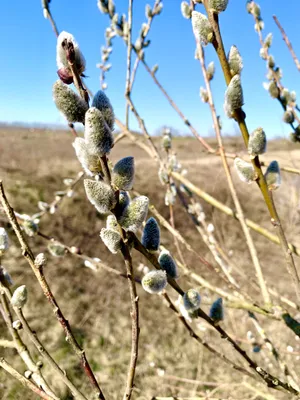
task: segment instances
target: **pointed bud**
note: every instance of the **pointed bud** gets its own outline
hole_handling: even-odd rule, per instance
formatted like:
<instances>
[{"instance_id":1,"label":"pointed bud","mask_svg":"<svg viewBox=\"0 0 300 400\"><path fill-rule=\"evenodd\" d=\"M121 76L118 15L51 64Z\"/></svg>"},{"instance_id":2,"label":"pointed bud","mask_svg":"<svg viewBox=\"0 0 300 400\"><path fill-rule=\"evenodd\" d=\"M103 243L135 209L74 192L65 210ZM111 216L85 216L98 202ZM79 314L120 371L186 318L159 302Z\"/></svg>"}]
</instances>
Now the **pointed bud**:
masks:
<instances>
[{"instance_id":1,"label":"pointed bud","mask_svg":"<svg viewBox=\"0 0 300 400\"><path fill-rule=\"evenodd\" d=\"M228 0L208 0L208 8L213 12L218 13L222 12L226 10L228 4Z\"/></svg>"},{"instance_id":2,"label":"pointed bud","mask_svg":"<svg viewBox=\"0 0 300 400\"><path fill-rule=\"evenodd\" d=\"M4 253L9 247L8 234L7 236L6 230L2 227L0 227L0 255L3 255Z\"/></svg>"},{"instance_id":3,"label":"pointed bud","mask_svg":"<svg viewBox=\"0 0 300 400\"><path fill-rule=\"evenodd\" d=\"M291 95L288 89L287 88L283 88L281 92L281 93L280 97L282 101L285 106L291 101Z\"/></svg>"},{"instance_id":4,"label":"pointed bud","mask_svg":"<svg viewBox=\"0 0 300 400\"><path fill-rule=\"evenodd\" d=\"M213 30L210 23L205 15L200 13L196 11L192 11L192 24L193 30L196 40L200 42L201 44L206 45L211 42L213 41L214 35Z\"/></svg>"},{"instance_id":5,"label":"pointed bud","mask_svg":"<svg viewBox=\"0 0 300 400\"><path fill-rule=\"evenodd\" d=\"M245 161L240 158L236 157L234 161L234 165L239 177L242 181L250 184L251 183L257 178L257 176L251 163L249 163Z\"/></svg>"},{"instance_id":6,"label":"pointed bud","mask_svg":"<svg viewBox=\"0 0 300 400\"><path fill-rule=\"evenodd\" d=\"M241 108L244 103L243 97L243 93L241 83L240 77L239 75L235 75L231 80L226 90L225 95L225 103L224 108L227 112L228 117L232 116L233 112L238 109Z\"/></svg>"},{"instance_id":7,"label":"pointed bud","mask_svg":"<svg viewBox=\"0 0 300 400\"><path fill-rule=\"evenodd\" d=\"M69 122L78 122L83 123L86 111L88 110L88 106L86 102L80 97L71 89L61 81L57 80L53 86L53 98L57 108L65 117Z\"/></svg>"},{"instance_id":8,"label":"pointed bud","mask_svg":"<svg viewBox=\"0 0 300 400\"><path fill-rule=\"evenodd\" d=\"M273 38L273 37L272 33L269 33L266 37L264 43L264 44L266 48L270 48L272 44Z\"/></svg>"},{"instance_id":9,"label":"pointed bud","mask_svg":"<svg viewBox=\"0 0 300 400\"><path fill-rule=\"evenodd\" d=\"M151 71L153 75L157 72L159 68L158 64L155 64L152 69L152 71Z\"/></svg>"},{"instance_id":10,"label":"pointed bud","mask_svg":"<svg viewBox=\"0 0 300 400\"><path fill-rule=\"evenodd\" d=\"M113 130L114 128L115 117L112 105L111 104L109 99L103 91L99 90L94 96L92 103L92 107L94 107L98 109L101 113L107 124L110 129Z\"/></svg>"},{"instance_id":11,"label":"pointed bud","mask_svg":"<svg viewBox=\"0 0 300 400\"><path fill-rule=\"evenodd\" d=\"M158 259L161 269L165 271L169 277L173 279L177 279L178 278L178 274L177 265L175 261L171 256L169 252L165 250L163 250L160 254Z\"/></svg>"},{"instance_id":12,"label":"pointed bud","mask_svg":"<svg viewBox=\"0 0 300 400\"><path fill-rule=\"evenodd\" d=\"M115 207L116 201L115 195L113 189L106 183L102 181L96 181L88 179L84 179L84 185L86 193L88 199L100 213L107 213Z\"/></svg>"},{"instance_id":13,"label":"pointed bud","mask_svg":"<svg viewBox=\"0 0 300 400\"><path fill-rule=\"evenodd\" d=\"M122 243L120 234L114 230L111 230L106 228L102 228L100 234L100 236L103 242L106 246L111 252L111 253L115 254L121 249L121 245Z\"/></svg>"},{"instance_id":14,"label":"pointed bud","mask_svg":"<svg viewBox=\"0 0 300 400\"><path fill-rule=\"evenodd\" d=\"M46 265L46 261L47 261L44 253L39 253L36 257L34 261L35 266L39 268L41 268L45 266Z\"/></svg>"},{"instance_id":15,"label":"pointed bud","mask_svg":"<svg viewBox=\"0 0 300 400\"><path fill-rule=\"evenodd\" d=\"M150 5L148 4L146 4L145 11L146 18L151 18L152 16L152 9Z\"/></svg>"},{"instance_id":16,"label":"pointed bud","mask_svg":"<svg viewBox=\"0 0 300 400\"><path fill-rule=\"evenodd\" d=\"M65 255L66 251L66 250L65 246L64 246L58 242L54 241L51 241L48 245L48 250L52 256L57 257L62 257Z\"/></svg>"},{"instance_id":17,"label":"pointed bud","mask_svg":"<svg viewBox=\"0 0 300 400\"><path fill-rule=\"evenodd\" d=\"M23 221L22 226L25 232L28 236L32 237L36 235L38 231L38 225L32 220L31 220L29 216L28 218Z\"/></svg>"},{"instance_id":18,"label":"pointed bud","mask_svg":"<svg viewBox=\"0 0 300 400\"><path fill-rule=\"evenodd\" d=\"M118 161L115 165L112 172L112 184L117 188L123 190L131 190L133 186L135 169L134 166L134 158L132 157L127 157Z\"/></svg>"},{"instance_id":19,"label":"pointed bud","mask_svg":"<svg viewBox=\"0 0 300 400\"><path fill-rule=\"evenodd\" d=\"M135 232L139 229L146 218L148 211L149 199L145 196L139 196L134 199L126 208L120 217L118 221L122 227L126 231L130 231Z\"/></svg>"},{"instance_id":20,"label":"pointed bud","mask_svg":"<svg viewBox=\"0 0 300 400\"><path fill-rule=\"evenodd\" d=\"M200 309L201 297L198 291L194 289L190 289L184 294L183 298L183 302L184 306L187 311L194 311Z\"/></svg>"},{"instance_id":21,"label":"pointed bud","mask_svg":"<svg viewBox=\"0 0 300 400\"><path fill-rule=\"evenodd\" d=\"M145 275L142 280L142 285L144 290L149 293L154 294L158 294L162 293L167 285L167 281L166 272L161 270L152 270Z\"/></svg>"},{"instance_id":22,"label":"pointed bud","mask_svg":"<svg viewBox=\"0 0 300 400\"><path fill-rule=\"evenodd\" d=\"M209 99L207 90L202 87L200 87L200 97L202 101L202 102L207 103L208 103Z\"/></svg>"},{"instance_id":23,"label":"pointed bud","mask_svg":"<svg viewBox=\"0 0 300 400\"><path fill-rule=\"evenodd\" d=\"M214 62L210 62L207 67L206 71L208 80L211 81L213 79L215 72L215 67Z\"/></svg>"},{"instance_id":24,"label":"pointed bud","mask_svg":"<svg viewBox=\"0 0 300 400\"><path fill-rule=\"evenodd\" d=\"M149 218L145 225L142 236L142 243L143 245L148 251L152 253L156 252L159 248L160 242L160 229L158 224L155 218L151 217L152 218Z\"/></svg>"},{"instance_id":25,"label":"pointed bud","mask_svg":"<svg viewBox=\"0 0 300 400\"><path fill-rule=\"evenodd\" d=\"M278 88L276 83L273 81L269 83L269 87L268 88L269 93L272 98L278 98L278 97L280 93L279 88Z\"/></svg>"},{"instance_id":26,"label":"pointed bud","mask_svg":"<svg viewBox=\"0 0 300 400\"><path fill-rule=\"evenodd\" d=\"M87 146L87 145L84 139L80 137L77 137L73 143L73 146L75 150L76 155L84 170L87 175L92 176L96 174L99 174L102 170L101 164L98 156L89 153Z\"/></svg>"},{"instance_id":27,"label":"pointed bud","mask_svg":"<svg viewBox=\"0 0 300 400\"><path fill-rule=\"evenodd\" d=\"M69 64L67 59L67 55L65 49L71 44L74 49L74 58L76 67L80 75L85 71L86 63L84 57L79 48L78 44L75 40L72 34L71 34L64 31L60 33L57 39L56 56L56 60L58 69L64 68L69 68Z\"/></svg>"},{"instance_id":28,"label":"pointed bud","mask_svg":"<svg viewBox=\"0 0 300 400\"><path fill-rule=\"evenodd\" d=\"M95 107L91 107L85 114L85 131L84 135L88 150L91 154L95 154L101 157L109 153L113 145L113 138L112 133L105 120L101 112Z\"/></svg>"},{"instance_id":29,"label":"pointed bud","mask_svg":"<svg viewBox=\"0 0 300 400\"><path fill-rule=\"evenodd\" d=\"M233 45L234 46L231 46L228 56L228 61L230 69L231 75L233 76L238 74L239 75L240 75L243 68L243 61L241 56L239 52L237 47Z\"/></svg>"},{"instance_id":30,"label":"pointed bud","mask_svg":"<svg viewBox=\"0 0 300 400\"><path fill-rule=\"evenodd\" d=\"M283 117L283 121L288 124L289 124L293 123L295 119L294 115L295 114L291 111L288 110L284 112Z\"/></svg>"},{"instance_id":31,"label":"pointed bud","mask_svg":"<svg viewBox=\"0 0 300 400\"><path fill-rule=\"evenodd\" d=\"M13 307L21 308L26 304L28 295L26 286L24 285L22 285L15 290L11 299L11 303Z\"/></svg>"},{"instance_id":32,"label":"pointed bud","mask_svg":"<svg viewBox=\"0 0 300 400\"><path fill-rule=\"evenodd\" d=\"M216 323L218 323L224 319L224 313L223 302L222 298L218 298L212 305L210 309L209 315L212 320Z\"/></svg>"},{"instance_id":33,"label":"pointed bud","mask_svg":"<svg viewBox=\"0 0 300 400\"><path fill-rule=\"evenodd\" d=\"M69 85L73 83L73 76L71 70L69 68L63 67L58 70L57 73L61 81L66 84Z\"/></svg>"},{"instance_id":34,"label":"pointed bud","mask_svg":"<svg viewBox=\"0 0 300 400\"><path fill-rule=\"evenodd\" d=\"M265 173L265 177L269 190L274 191L272 190L276 190L279 187L281 183L281 179L280 170L278 162L274 160L269 165Z\"/></svg>"},{"instance_id":35,"label":"pointed bud","mask_svg":"<svg viewBox=\"0 0 300 400\"><path fill-rule=\"evenodd\" d=\"M186 1L182 1L181 4L181 12L183 17L187 19L190 19L192 15L192 12L189 5Z\"/></svg>"},{"instance_id":36,"label":"pointed bud","mask_svg":"<svg viewBox=\"0 0 300 400\"><path fill-rule=\"evenodd\" d=\"M269 55L267 61L267 66L268 68L273 69L275 66L275 61L273 56L271 55Z\"/></svg>"},{"instance_id":37,"label":"pointed bud","mask_svg":"<svg viewBox=\"0 0 300 400\"><path fill-rule=\"evenodd\" d=\"M248 145L248 152L250 156L250 158L255 158L255 156L262 154L266 152L267 141L265 131L261 128L257 128L257 129L253 131L250 135Z\"/></svg>"}]
</instances>

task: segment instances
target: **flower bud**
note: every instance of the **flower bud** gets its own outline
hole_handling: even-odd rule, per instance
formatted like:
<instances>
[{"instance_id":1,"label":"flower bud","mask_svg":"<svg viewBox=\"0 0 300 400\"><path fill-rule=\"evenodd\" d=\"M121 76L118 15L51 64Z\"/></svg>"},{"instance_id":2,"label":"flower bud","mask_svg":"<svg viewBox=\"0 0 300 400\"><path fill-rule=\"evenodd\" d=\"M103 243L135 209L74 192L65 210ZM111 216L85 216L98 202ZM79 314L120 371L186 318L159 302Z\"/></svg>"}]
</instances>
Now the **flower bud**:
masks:
<instances>
[{"instance_id":1,"label":"flower bud","mask_svg":"<svg viewBox=\"0 0 300 400\"><path fill-rule=\"evenodd\" d=\"M169 252L165 250L163 250L160 254L158 259L161 269L165 271L169 277L173 279L177 279L178 278L178 274L177 265L175 261L171 256Z\"/></svg>"},{"instance_id":2,"label":"flower bud","mask_svg":"<svg viewBox=\"0 0 300 400\"><path fill-rule=\"evenodd\" d=\"M106 228L114 231L119 232L118 225L118 223L115 216L113 215L108 215L106 221Z\"/></svg>"},{"instance_id":3,"label":"flower bud","mask_svg":"<svg viewBox=\"0 0 300 400\"><path fill-rule=\"evenodd\" d=\"M264 175L268 186L268 189L271 191L275 190L279 187L281 183L281 179L280 170L278 162L274 160L269 165Z\"/></svg>"},{"instance_id":4,"label":"flower bud","mask_svg":"<svg viewBox=\"0 0 300 400\"><path fill-rule=\"evenodd\" d=\"M234 44L233 46L231 46L228 56L228 61L230 69L231 75L233 76L238 74L239 76L243 68L243 61L238 49Z\"/></svg>"},{"instance_id":5,"label":"flower bud","mask_svg":"<svg viewBox=\"0 0 300 400\"><path fill-rule=\"evenodd\" d=\"M47 261L44 253L39 253L36 257L34 261L35 266L39 268L44 267L46 265L46 261Z\"/></svg>"},{"instance_id":6,"label":"flower bud","mask_svg":"<svg viewBox=\"0 0 300 400\"><path fill-rule=\"evenodd\" d=\"M129 204L131 200L129 195L128 192L124 191L120 191L119 196L119 206L120 214L122 214L125 209Z\"/></svg>"},{"instance_id":7,"label":"flower bud","mask_svg":"<svg viewBox=\"0 0 300 400\"><path fill-rule=\"evenodd\" d=\"M276 83L273 81L269 83L269 87L268 88L269 93L272 98L278 98L278 97L280 93L279 88L278 88Z\"/></svg>"},{"instance_id":8,"label":"flower bud","mask_svg":"<svg viewBox=\"0 0 300 400\"><path fill-rule=\"evenodd\" d=\"M213 41L214 35L213 30L210 23L205 15L200 13L196 11L192 11L192 24L193 30L196 40L200 42L201 44L206 45L211 42Z\"/></svg>"},{"instance_id":9,"label":"flower bud","mask_svg":"<svg viewBox=\"0 0 300 400\"><path fill-rule=\"evenodd\" d=\"M159 248L160 242L160 229L158 224L155 218L151 217L152 218L149 218L145 225L142 236L142 243L143 245L148 251L152 253L156 252Z\"/></svg>"},{"instance_id":10,"label":"flower bud","mask_svg":"<svg viewBox=\"0 0 300 400\"><path fill-rule=\"evenodd\" d=\"M243 93L241 83L240 77L239 75L235 75L231 80L226 90L225 95L225 103L224 108L226 112L228 117L232 117L233 112L238 109L241 108L244 103L243 97Z\"/></svg>"},{"instance_id":11,"label":"flower bud","mask_svg":"<svg viewBox=\"0 0 300 400\"><path fill-rule=\"evenodd\" d=\"M144 290L149 293L154 294L161 294L167 285L167 279L166 272L161 270L152 270L145 275L142 280L142 285Z\"/></svg>"},{"instance_id":12,"label":"flower bud","mask_svg":"<svg viewBox=\"0 0 300 400\"><path fill-rule=\"evenodd\" d=\"M123 190L131 190L133 186L135 169L134 166L134 158L132 157L127 157L118 161L115 165L112 172L112 184L117 188Z\"/></svg>"},{"instance_id":13,"label":"flower bud","mask_svg":"<svg viewBox=\"0 0 300 400\"><path fill-rule=\"evenodd\" d=\"M202 87L200 87L200 97L202 101L202 102L207 103L208 103L209 99L207 90Z\"/></svg>"},{"instance_id":14,"label":"flower bud","mask_svg":"<svg viewBox=\"0 0 300 400\"><path fill-rule=\"evenodd\" d=\"M194 289L190 289L184 294L183 298L183 302L184 306L187 311L194 311L200 309L201 297L198 291Z\"/></svg>"},{"instance_id":15,"label":"flower bud","mask_svg":"<svg viewBox=\"0 0 300 400\"><path fill-rule=\"evenodd\" d=\"M168 184L169 180L169 176L166 170L163 166L161 166L158 172L158 176L160 181L162 185Z\"/></svg>"},{"instance_id":16,"label":"flower bud","mask_svg":"<svg viewBox=\"0 0 300 400\"><path fill-rule=\"evenodd\" d=\"M236 157L234 161L234 165L239 177L242 181L250 184L251 183L257 178L257 176L251 163L249 163L245 161L240 158Z\"/></svg>"},{"instance_id":17,"label":"flower bud","mask_svg":"<svg viewBox=\"0 0 300 400\"><path fill-rule=\"evenodd\" d=\"M13 307L21 308L26 304L28 295L26 286L25 285L21 285L15 290L11 299L11 303Z\"/></svg>"},{"instance_id":18,"label":"flower bud","mask_svg":"<svg viewBox=\"0 0 300 400\"><path fill-rule=\"evenodd\" d=\"M264 28L264 24L263 20L259 19L258 22L255 23L254 28L256 32L259 32L263 30Z\"/></svg>"},{"instance_id":19,"label":"flower bud","mask_svg":"<svg viewBox=\"0 0 300 400\"><path fill-rule=\"evenodd\" d=\"M218 323L224 319L224 313L223 302L222 298L218 298L211 306L209 314L210 318L216 323Z\"/></svg>"},{"instance_id":20,"label":"flower bud","mask_svg":"<svg viewBox=\"0 0 300 400\"><path fill-rule=\"evenodd\" d=\"M2 227L0 227L0 256L4 254L4 253L9 247L8 234L7 236L6 230Z\"/></svg>"},{"instance_id":21,"label":"flower bud","mask_svg":"<svg viewBox=\"0 0 300 400\"><path fill-rule=\"evenodd\" d=\"M38 225L32 220L31 220L29 216L28 218L23 221L22 226L25 232L28 236L32 237L36 235L38 231Z\"/></svg>"},{"instance_id":22,"label":"flower bud","mask_svg":"<svg viewBox=\"0 0 300 400\"><path fill-rule=\"evenodd\" d=\"M255 158L255 156L262 154L266 152L266 148L267 142L266 135L263 129L261 128L257 128L257 129L253 131L250 135L248 145L248 152L250 156L250 158Z\"/></svg>"},{"instance_id":23,"label":"flower bud","mask_svg":"<svg viewBox=\"0 0 300 400\"><path fill-rule=\"evenodd\" d=\"M213 79L215 72L215 67L214 62L210 62L207 67L206 71L208 80L211 81Z\"/></svg>"},{"instance_id":24,"label":"flower bud","mask_svg":"<svg viewBox=\"0 0 300 400\"><path fill-rule=\"evenodd\" d=\"M78 122L83 123L86 111L88 110L88 106L86 102L80 97L71 89L61 81L57 80L53 86L53 98L57 108L65 117L69 122Z\"/></svg>"},{"instance_id":25,"label":"flower bud","mask_svg":"<svg viewBox=\"0 0 300 400\"><path fill-rule=\"evenodd\" d=\"M139 196L129 203L129 204L125 209L119 218L118 221L122 227L125 231L129 231L136 232L141 226L147 216L148 210L149 199L145 196Z\"/></svg>"},{"instance_id":26,"label":"flower bud","mask_svg":"<svg viewBox=\"0 0 300 400\"><path fill-rule=\"evenodd\" d=\"M264 48L260 48L259 54L262 59L265 60L267 59L266 49L263 47Z\"/></svg>"},{"instance_id":27,"label":"flower bud","mask_svg":"<svg viewBox=\"0 0 300 400\"><path fill-rule=\"evenodd\" d=\"M208 0L208 8L212 11L216 13L218 13L222 12L226 10L228 4L228 0Z\"/></svg>"},{"instance_id":28,"label":"flower bud","mask_svg":"<svg viewBox=\"0 0 300 400\"><path fill-rule=\"evenodd\" d=\"M100 11L101 12L105 14L107 14L109 12L107 6L107 4L102 0L98 0L97 5Z\"/></svg>"},{"instance_id":29,"label":"flower bud","mask_svg":"<svg viewBox=\"0 0 300 400\"><path fill-rule=\"evenodd\" d=\"M273 37L272 33L269 33L266 37L264 42L264 46L267 48L270 48L272 44L273 38Z\"/></svg>"},{"instance_id":30,"label":"flower bud","mask_svg":"<svg viewBox=\"0 0 300 400\"><path fill-rule=\"evenodd\" d=\"M63 83L69 85L73 83L73 75L70 69L65 67L61 68L57 71L58 76Z\"/></svg>"},{"instance_id":31,"label":"flower bud","mask_svg":"<svg viewBox=\"0 0 300 400\"><path fill-rule=\"evenodd\" d=\"M176 201L176 195L173 191L168 188L166 191L165 198L165 205L167 206L174 205Z\"/></svg>"},{"instance_id":32,"label":"flower bud","mask_svg":"<svg viewBox=\"0 0 300 400\"><path fill-rule=\"evenodd\" d=\"M91 107L85 114L85 131L84 135L87 146L88 151L92 154L98 155L100 157L105 156L103 155L108 154L113 146L113 142L114 142L111 130L107 124L101 112L95 107Z\"/></svg>"},{"instance_id":33,"label":"flower bud","mask_svg":"<svg viewBox=\"0 0 300 400\"><path fill-rule=\"evenodd\" d=\"M13 284L12 278L11 277L7 270L2 266L0 264L0 280L2 280L2 284L3 283L7 286L12 286Z\"/></svg>"},{"instance_id":34,"label":"flower bud","mask_svg":"<svg viewBox=\"0 0 300 400\"><path fill-rule=\"evenodd\" d=\"M152 69L152 71L151 71L153 75L157 72L159 68L158 64L155 64Z\"/></svg>"},{"instance_id":35,"label":"flower bud","mask_svg":"<svg viewBox=\"0 0 300 400\"><path fill-rule=\"evenodd\" d=\"M85 59L79 48L78 44L75 40L72 34L71 34L64 31L60 33L57 39L56 56L56 60L58 69L65 68L69 68L69 65L67 57L67 53L66 49L72 44L74 51L74 59L77 70L80 75L84 72L86 65Z\"/></svg>"},{"instance_id":36,"label":"flower bud","mask_svg":"<svg viewBox=\"0 0 300 400\"><path fill-rule=\"evenodd\" d=\"M103 91L99 90L94 96L92 103L92 107L94 107L98 109L101 113L107 124L110 129L113 130L114 128L115 117L112 105L111 104L109 99Z\"/></svg>"},{"instance_id":37,"label":"flower bud","mask_svg":"<svg viewBox=\"0 0 300 400\"><path fill-rule=\"evenodd\" d=\"M267 60L267 64L268 68L273 69L275 66L275 61L273 56L271 55L269 55Z\"/></svg>"},{"instance_id":38,"label":"flower bud","mask_svg":"<svg viewBox=\"0 0 300 400\"><path fill-rule=\"evenodd\" d=\"M151 18L152 16L152 9L150 5L148 4L146 4L145 11L146 18Z\"/></svg>"},{"instance_id":39,"label":"flower bud","mask_svg":"<svg viewBox=\"0 0 300 400\"><path fill-rule=\"evenodd\" d=\"M17 320L13 321L12 325L13 329L17 330L21 330L23 326L22 325L21 321L20 320Z\"/></svg>"},{"instance_id":40,"label":"flower bud","mask_svg":"<svg viewBox=\"0 0 300 400\"><path fill-rule=\"evenodd\" d=\"M171 149L172 145L172 140L170 136L165 134L162 137L162 147L166 150L167 150Z\"/></svg>"},{"instance_id":41,"label":"flower bud","mask_svg":"<svg viewBox=\"0 0 300 400\"><path fill-rule=\"evenodd\" d=\"M88 150L87 145L84 139L80 137L77 137L73 143L73 146L75 150L76 155L84 170L87 175L92 176L96 174L99 174L102 170L101 164L98 156L91 154Z\"/></svg>"},{"instance_id":42,"label":"flower bud","mask_svg":"<svg viewBox=\"0 0 300 400\"><path fill-rule=\"evenodd\" d=\"M192 12L189 5L186 1L182 1L181 4L181 12L183 17L187 19L190 19L192 15Z\"/></svg>"},{"instance_id":43,"label":"flower bud","mask_svg":"<svg viewBox=\"0 0 300 400\"><path fill-rule=\"evenodd\" d=\"M64 246L58 242L54 241L51 241L48 245L48 250L52 256L57 257L62 257L65 255L66 251L66 250L65 246Z\"/></svg>"},{"instance_id":44,"label":"flower bud","mask_svg":"<svg viewBox=\"0 0 300 400\"><path fill-rule=\"evenodd\" d=\"M31 379L33 372L29 370L26 370L24 373L24 377L27 379Z\"/></svg>"},{"instance_id":45,"label":"flower bud","mask_svg":"<svg viewBox=\"0 0 300 400\"><path fill-rule=\"evenodd\" d=\"M283 88L281 92L280 97L282 101L285 106L291 101L291 95L288 89L287 88Z\"/></svg>"},{"instance_id":46,"label":"flower bud","mask_svg":"<svg viewBox=\"0 0 300 400\"><path fill-rule=\"evenodd\" d=\"M106 246L111 252L111 253L116 254L121 248L122 241L121 239L121 235L117 232L115 230L111 230L106 228L102 228L100 234L100 236L103 242Z\"/></svg>"},{"instance_id":47,"label":"flower bud","mask_svg":"<svg viewBox=\"0 0 300 400\"><path fill-rule=\"evenodd\" d=\"M113 189L106 183L102 181L96 181L88 179L84 179L84 185L86 193L88 199L100 213L107 213L115 207L116 201L115 195Z\"/></svg>"},{"instance_id":48,"label":"flower bud","mask_svg":"<svg viewBox=\"0 0 300 400\"><path fill-rule=\"evenodd\" d=\"M294 122L295 116L294 118L294 113L292 111L288 110L284 112L283 117L283 121L288 124L290 124Z\"/></svg>"}]
</instances>

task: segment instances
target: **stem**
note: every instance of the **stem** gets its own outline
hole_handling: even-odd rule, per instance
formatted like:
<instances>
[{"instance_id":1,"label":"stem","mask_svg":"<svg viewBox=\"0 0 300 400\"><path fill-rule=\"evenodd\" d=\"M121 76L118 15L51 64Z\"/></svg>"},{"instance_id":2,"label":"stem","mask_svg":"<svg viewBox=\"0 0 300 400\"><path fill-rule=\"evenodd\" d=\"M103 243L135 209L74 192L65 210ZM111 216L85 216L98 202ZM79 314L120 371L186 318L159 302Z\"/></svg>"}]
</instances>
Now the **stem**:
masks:
<instances>
[{"instance_id":1,"label":"stem","mask_svg":"<svg viewBox=\"0 0 300 400\"><path fill-rule=\"evenodd\" d=\"M127 62L126 81L125 94L125 98L129 98L131 91L130 77L131 71L131 65L132 43L132 32L133 4L133 0L128 0L128 37L126 38L127 46ZM127 129L129 129L129 104L130 103L126 102L126 115L125 124Z\"/></svg>"},{"instance_id":2,"label":"stem","mask_svg":"<svg viewBox=\"0 0 300 400\"><path fill-rule=\"evenodd\" d=\"M2 357L0 359L0 367L1 367L12 376L16 379L24 386L28 388L43 399L48 400L52 400L56 398L55 396L55 398L47 394L40 388L34 384L28 379L26 378L17 371Z\"/></svg>"},{"instance_id":3,"label":"stem","mask_svg":"<svg viewBox=\"0 0 300 400\"><path fill-rule=\"evenodd\" d=\"M201 44L197 41L197 49L208 96L208 102L211 112L213 121L214 129L215 130L222 162L230 192L236 209L239 216L239 221L241 225L252 260L256 273L262 296L266 305L270 304L271 302L270 296L264 279L256 248L246 223L244 213L237 194L232 178L229 166L226 158L220 128L217 117L215 106L213 100L210 84L207 74L204 58L204 53Z\"/></svg>"},{"instance_id":4,"label":"stem","mask_svg":"<svg viewBox=\"0 0 300 400\"><path fill-rule=\"evenodd\" d=\"M45 296L49 302L57 319L61 325L66 335L66 340L70 345L72 349L79 359L82 367L85 373L88 377L95 391L97 398L105 400L105 398L97 381L89 364L84 351L79 345L75 338L68 322L65 318L53 294L43 273L43 269L36 266L34 262L35 258L24 237L15 215L6 197L3 186L2 181L0 181L0 200L7 216L21 245L22 253L32 269L42 289Z\"/></svg>"}]
</instances>

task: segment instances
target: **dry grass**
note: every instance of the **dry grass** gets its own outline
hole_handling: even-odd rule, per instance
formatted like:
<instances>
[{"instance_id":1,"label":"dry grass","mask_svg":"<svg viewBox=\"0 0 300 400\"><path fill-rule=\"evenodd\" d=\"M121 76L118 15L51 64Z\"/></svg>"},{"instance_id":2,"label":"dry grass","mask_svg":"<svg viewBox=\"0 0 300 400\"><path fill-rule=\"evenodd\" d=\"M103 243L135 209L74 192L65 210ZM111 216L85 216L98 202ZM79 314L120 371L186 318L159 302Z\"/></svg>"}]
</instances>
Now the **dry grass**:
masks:
<instances>
[{"instance_id":1,"label":"dry grass","mask_svg":"<svg viewBox=\"0 0 300 400\"><path fill-rule=\"evenodd\" d=\"M87 355L109 399L119 399L123 392L130 352L131 323L129 314L130 304L126 280L103 271L95 272L85 268L81 261L69 254L63 259L51 257L46 248L46 242L38 237L28 239L35 253L46 251L48 259L45 273L64 313L87 351ZM206 393L215 389L213 383L224 384L215 395L222 398L251 399L255 393L241 384L244 376L214 358L191 339L179 322L158 296L151 296L138 287L141 310L140 356L137 372L135 398L148 399L154 396L189 396ZM15 210L28 214L36 212L38 200L51 201L55 191L63 188L62 178L74 177L80 168L71 145L73 140L70 132L1 128L1 139L0 175ZM90 388L64 338L63 334L19 250L14 239L13 233L8 231L13 244L2 262L12 275L15 285L27 284L29 292L29 301L24 310L30 323L53 356L66 370L76 384L91 394ZM73 198L64 200L57 213L42 220L41 231L56 238L69 245L79 246L86 255L100 258L115 269L124 271L122 259L109 253L99 238L103 220L84 196L82 185L78 184ZM196 140L189 138L174 139L174 147L191 181L223 202L233 206L219 159L205 154ZM136 190L148 196L164 216L168 218L168 209L164 205L164 192L157 178L157 168L144 152L124 139L112 151L111 158L113 162L125 156L134 155L136 162ZM225 250L231 254L234 262L250 276L254 277L254 271L238 223L202 203L208 218L215 226L217 236ZM294 296L290 280L286 275L284 261L279 248L253 233L268 284L294 300ZM299 176L284 174L284 186L274 195L289 239L299 245ZM260 354L254 353L246 338L247 330L254 330L245 311L226 310L225 327L260 364L280 376L279 370L265 346ZM257 187L240 183L234 175L240 197L247 216L265 226L271 228ZM300 346L291 333L280 324L258 317L291 366L297 365L299 355L286 353L288 344L300 353ZM300 150L287 142L280 140L270 142L267 158L300 168ZM178 203L175 208L176 225L184 237L205 257L213 261L192 224ZM36 398L0 370L0 397L4 400L28 400ZM196 331L237 362L244 363L203 321L193 322ZM190 252L184 255L187 263L192 269L220 287L225 286L215 273L204 268ZM5 355L21 373L25 371L14 350L0 348L0 356ZM72 398L52 375L50 370L46 365L43 370L55 387L59 387L62 400ZM239 138L227 138L226 151L243 151L243 146ZM250 382L261 391L279 399L286 399L291 397ZM162 236L163 245L175 252L172 238L163 229ZM246 280L241 285L256 298L260 294ZM217 296L204 289L200 289L205 304ZM186 289L196 284L181 276L180 284ZM0 338L9 338L4 323L0 321ZM171 379L169 376L199 380L198 384ZM134 263L137 268L142 259L134 252ZM268 398L258 394L257 399ZM24 335L25 342L32 348ZM3 225L4 215L0 214Z\"/></svg>"}]
</instances>

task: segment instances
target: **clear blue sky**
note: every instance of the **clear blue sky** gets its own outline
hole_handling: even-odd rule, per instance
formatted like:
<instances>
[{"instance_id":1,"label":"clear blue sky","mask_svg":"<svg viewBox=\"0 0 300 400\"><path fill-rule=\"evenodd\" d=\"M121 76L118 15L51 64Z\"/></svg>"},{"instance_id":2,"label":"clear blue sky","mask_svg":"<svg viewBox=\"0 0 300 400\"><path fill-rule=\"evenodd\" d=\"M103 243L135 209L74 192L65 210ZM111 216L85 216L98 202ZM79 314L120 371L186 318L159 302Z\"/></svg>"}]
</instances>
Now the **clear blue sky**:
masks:
<instances>
[{"instance_id":1,"label":"clear blue sky","mask_svg":"<svg viewBox=\"0 0 300 400\"><path fill-rule=\"evenodd\" d=\"M5 1L1 4L0 44L1 51L0 98L0 122L23 121L29 123L65 123L52 102L51 86L57 78L56 72L55 53L56 40L48 21L43 18L41 7L39 0L13 2ZM190 21L183 18L180 11L180 0L165 0L162 15L155 19L150 33L151 45L146 50L146 60L150 65L159 64L158 78L183 111L200 132L205 135L211 133L211 118L206 105L202 103L199 97L199 89L203 82L200 66L194 58L195 44L192 33ZM288 135L291 129L282 122L282 112L278 103L269 97L262 85L266 73L265 62L259 58L259 44L252 17L245 11L245 0L229 0L229 5L226 11L220 15L221 24L226 50L233 44L237 45L244 59L244 69L242 77L248 125L251 130L259 126L264 127L269 137ZM108 25L108 17L100 13L95 0L76 1L72 0L52 0L51 8L59 29L72 33L78 41L87 61L87 83L93 92L99 90L99 71L96 66L100 59L100 48L104 41L104 30ZM299 26L300 4L299 0L290 0L288 6L281 1L261 0L262 13L265 23L264 35L273 31L274 39L271 51L277 64L283 68L283 84L291 90L296 90L300 97L300 76L273 20L271 15L276 14L289 35L296 52L300 57ZM150 132L154 133L161 125L169 125L184 133L188 132L184 125L153 83L141 64L134 90L133 99ZM126 64L125 59L126 50L121 38L116 38L114 42L114 50L111 58L112 68L107 75L108 88L107 93L119 118L124 121L124 88ZM235 123L224 116L223 107L225 84L212 47L208 46L206 50L207 62L214 60L216 64L216 75L212 85L217 109L223 120L224 132L233 134L236 130ZM136 33L145 19L144 14L145 5L155 0L134 0L134 29ZM115 0L119 13L126 12L127 0ZM137 127L132 116L132 128ZM196 10L204 11L200 4Z\"/></svg>"}]
</instances>

